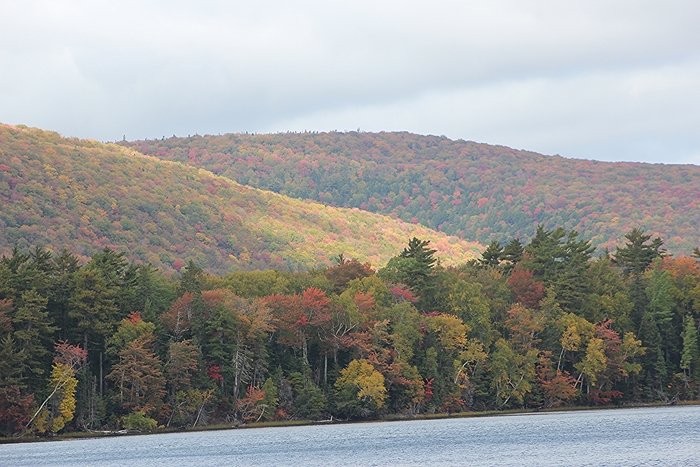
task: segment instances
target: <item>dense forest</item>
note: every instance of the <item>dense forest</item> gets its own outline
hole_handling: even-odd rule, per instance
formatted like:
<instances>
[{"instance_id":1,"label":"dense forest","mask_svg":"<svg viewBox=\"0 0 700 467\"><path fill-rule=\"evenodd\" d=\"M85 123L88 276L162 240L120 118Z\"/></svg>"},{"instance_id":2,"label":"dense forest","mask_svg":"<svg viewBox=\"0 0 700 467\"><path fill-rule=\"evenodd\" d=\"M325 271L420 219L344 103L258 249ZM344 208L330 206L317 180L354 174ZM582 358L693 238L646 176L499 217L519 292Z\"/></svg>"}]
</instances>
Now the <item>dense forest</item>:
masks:
<instances>
[{"instance_id":1,"label":"dense forest","mask_svg":"<svg viewBox=\"0 0 700 467\"><path fill-rule=\"evenodd\" d=\"M104 248L124 251L129 259L149 263L162 270L179 270L189 258L209 271L224 273L236 269L262 269L299 270L332 263L332 258L343 252L364 262L383 265L412 234L430 239L448 265L474 257L481 249L480 245L435 232L423 227L355 209L340 209L294 199L244 186L201 169L148 157L121 146L63 137L53 132L0 124L0 254L9 253L14 246L64 245L84 260Z\"/></svg>"},{"instance_id":2,"label":"dense forest","mask_svg":"<svg viewBox=\"0 0 700 467\"><path fill-rule=\"evenodd\" d=\"M531 239L538 224L578 231L599 248L613 248L619 238L638 225L665 239L669 252L680 254L700 244L700 167L692 165L670 165L635 163L615 163L552 157L505 147L403 133L334 133L294 133L267 135L246 135L198 136L122 143L147 154L204 168L244 184L270 190L298 198L313 199L334 206L353 207L394 216L409 222L416 222L449 234L484 243L511 238Z\"/></svg>"},{"instance_id":3,"label":"dense forest","mask_svg":"<svg viewBox=\"0 0 700 467\"><path fill-rule=\"evenodd\" d=\"M67 250L53 254L44 248L16 249L0 260L0 430L4 435L109 429L145 430L273 420L360 419L494 409L529 408L696 399L700 388L700 349L697 342L700 317L700 250L682 258L667 255L662 240L637 229L630 231L612 253L593 258L591 243L562 228L548 230L540 226L530 242L491 243L480 258L452 267L443 267L429 241L413 238L380 269L339 254L332 266L300 272L266 270L209 275L191 261L171 277L148 265L128 262L124 254L105 249L83 263Z\"/></svg>"}]
</instances>

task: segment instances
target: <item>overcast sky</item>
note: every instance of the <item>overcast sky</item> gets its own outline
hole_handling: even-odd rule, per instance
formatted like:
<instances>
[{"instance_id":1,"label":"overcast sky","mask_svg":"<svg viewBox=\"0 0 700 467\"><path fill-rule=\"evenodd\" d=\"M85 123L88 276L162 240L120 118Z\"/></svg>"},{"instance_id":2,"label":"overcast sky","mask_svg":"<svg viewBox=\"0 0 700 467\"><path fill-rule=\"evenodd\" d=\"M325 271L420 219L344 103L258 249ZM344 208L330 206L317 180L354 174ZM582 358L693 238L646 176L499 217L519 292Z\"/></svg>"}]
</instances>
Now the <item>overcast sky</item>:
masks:
<instances>
[{"instance_id":1,"label":"overcast sky","mask_svg":"<svg viewBox=\"0 0 700 467\"><path fill-rule=\"evenodd\" d=\"M472 1L205 1L0 0L0 121L55 130L65 135L108 140L232 132L273 132L291 130L400 130L503 145L578 158L700 164L700 2L696 0Z\"/></svg>"}]
</instances>

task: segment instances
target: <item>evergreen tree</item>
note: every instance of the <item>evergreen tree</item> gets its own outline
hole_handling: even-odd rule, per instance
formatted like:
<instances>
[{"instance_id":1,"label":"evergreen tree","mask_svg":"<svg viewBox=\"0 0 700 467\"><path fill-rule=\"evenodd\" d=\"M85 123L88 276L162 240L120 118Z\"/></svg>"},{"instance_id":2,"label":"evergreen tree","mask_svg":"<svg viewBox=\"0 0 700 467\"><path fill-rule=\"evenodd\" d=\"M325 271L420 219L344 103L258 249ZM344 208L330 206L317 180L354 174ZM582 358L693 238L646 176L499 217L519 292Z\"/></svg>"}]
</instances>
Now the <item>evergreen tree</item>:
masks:
<instances>
[{"instance_id":1,"label":"evergreen tree","mask_svg":"<svg viewBox=\"0 0 700 467\"><path fill-rule=\"evenodd\" d=\"M683 347L681 356L680 367L685 373L689 377L697 379L700 375L697 372L700 367L700 349L698 345L698 338L697 327L695 321L691 315L686 315L684 322L683 333L682 337L683 341Z\"/></svg>"},{"instance_id":2,"label":"evergreen tree","mask_svg":"<svg viewBox=\"0 0 700 467\"><path fill-rule=\"evenodd\" d=\"M631 315L632 322L635 327L639 328L643 314L647 306L646 280L643 274L655 259L664 255L663 242L658 237L651 240L651 235L647 234L641 229L636 228L625 235L626 243L624 247L617 247L612 261L619 266L628 277L630 294L634 306Z\"/></svg>"},{"instance_id":3,"label":"evergreen tree","mask_svg":"<svg viewBox=\"0 0 700 467\"><path fill-rule=\"evenodd\" d=\"M414 237L409 242L408 246L396 257L392 258L383 270L381 275L387 279L407 285L419 298L419 307L424 310L434 305L434 295L436 283L434 268L437 260L434 256L436 250L429 248L430 240L420 240Z\"/></svg>"},{"instance_id":4,"label":"evergreen tree","mask_svg":"<svg viewBox=\"0 0 700 467\"><path fill-rule=\"evenodd\" d=\"M643 229L635 228L625 235L626 243L622 248L617 247L613 260L616 264L620 266L627 275L640 275L650 266L653 260L664 255L666 251L662 248L663 242L658 236L651 241L651 235L644 233Z\"/></svg>"},{"instance_id":5,"label":"evergreen tree","mask_svg":"<svg viewBox=\"0 0 700 467\"><path fill-rule=\"evenodd\" d=\"M519 239L513 239L504 247L502 255L502 259L504 263L504 273L510 273L515 266L522 260L524 252L524 248L522 244Z\"/></svg>"},{"instance_id":6,"label":"evergreen tree","mask_svg":"<svg viewBox=\"0 0 700 467\"><path fill-rule=\"evenodd\" d=\"M36 291L32 290L23 293L17 310L12 319L14 330L14 337L20 350L24 355L24 373L27 378L27 382L32 390L38 390L44 386L44 376L51 365L50 350L56 328L53 324L46 310L48 299L39 295Z\"/></svg>"},{"instance_id":7,"label":"evergreen tree","mask_svg":"<svg viewBox=\"0 0 700 467\"><path fill-rule=\"evenodd\" d=\"M191 260L187 264L185 269L181 276L179 285L177 291L177 295L180 296L185 293L188 292L192 293L195 297L201 294L203 285L204 271Z\"/></svg>"},{"instance_id":8,"label":"evergreen tree","mask_svg":"<svg viewBox=\"0 0 700 467\"><path fill-rule=\"evenodd\" d=\"M74 292L75 286L75 274L80 268L78 259L76 256L64 249L58 255L54 255L52 259L52 268L50 292L48 296L49 300L48 308L54 321L58 327L58 339L66 341L69 337L69 333L71 325L68 314L70 306L70 299Z\"/></svg>"},{"instance_id":9,"label":"evergreen tree","mask_svg":"<svg viewBox=\"0 0 700 467\"><path fill-rule=\"evenodd\" d=\"M493 240L484 251L480 259L479 260L479 264L483 267L496 267L500 264L503 257L503 248L497 240Z\"/></svg>"},{"instance_id":10,"label":"evergreen tree","mask_svg":"<svg viewBox=\"0 0 700 467\"><path fill-rule=\"evenodd\" d=\"M641 381L643 385L642 389L645 393L645 397L649 399L657 398L663 391L664 384L667 374L667 369L662 348L662 343L661 338L656 321L651 313L647 311L643 314L639 332L639 337L645 349L645 353L642 359L642 364Z\"/></svg>"}]
</instances>

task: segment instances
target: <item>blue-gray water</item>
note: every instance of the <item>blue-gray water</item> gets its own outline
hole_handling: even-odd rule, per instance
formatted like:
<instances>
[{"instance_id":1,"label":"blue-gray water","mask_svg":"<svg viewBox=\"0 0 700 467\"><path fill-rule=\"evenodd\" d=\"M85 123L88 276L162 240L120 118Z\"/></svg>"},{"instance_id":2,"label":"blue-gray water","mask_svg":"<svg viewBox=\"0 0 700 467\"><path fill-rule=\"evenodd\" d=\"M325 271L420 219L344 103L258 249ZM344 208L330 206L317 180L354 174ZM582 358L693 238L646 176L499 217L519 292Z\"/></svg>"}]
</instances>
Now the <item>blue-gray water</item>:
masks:
<instances>
[{"instance_id":1,"label":"blue-gray water","mask_svg":"<svg viewBox=\"0 0 700 467\"><path fill-rule=\"evenodd\" d=\"M700 406L609 410L455 419L256 429L164 434L7 445L0 445L0 466L24 465L170 465L293 465L297 467L313 465L585 465L665 465L700 466Z\"/></svg>"}]
</instances>

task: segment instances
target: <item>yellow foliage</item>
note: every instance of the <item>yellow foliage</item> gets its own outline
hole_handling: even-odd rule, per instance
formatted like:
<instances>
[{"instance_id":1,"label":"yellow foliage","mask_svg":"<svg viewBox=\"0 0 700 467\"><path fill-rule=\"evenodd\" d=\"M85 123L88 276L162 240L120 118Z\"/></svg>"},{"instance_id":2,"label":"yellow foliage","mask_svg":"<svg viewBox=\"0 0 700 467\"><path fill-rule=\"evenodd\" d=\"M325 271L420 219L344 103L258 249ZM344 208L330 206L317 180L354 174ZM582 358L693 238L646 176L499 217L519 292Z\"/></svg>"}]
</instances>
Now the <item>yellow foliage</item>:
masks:
<instances>
[{"instance_id":1,"label":"yellow foliage","mask_svg":"<svg viewBox=\"0 0 700 467\"><path fill-rule=\"evenodd\" d=\"M336 381L336 386L342 386L348 384L358 387L357 399L369 399L373 400L378 408L383 407L386 399L386 389L384 376L373 367L370 362L364 359L351 361L346 368L341 371L341 377Z\"/></svg>"},{"instance_id":2,"label":"yellow foliage","mask_svg":"<svg viewBox=\"0 0 700 467\"><path fill-rule=\"evenodd\" d=\"M53 365L50 381L50 386L51 390L57 387L59 388L55 395L55 401L56 410L51 421L51 431L57 432L64 428L66 424L73 420L76 404L75 394L78 383L73 368L65 364L57 363Z\"/></svg>"},{"instance_id":3,"label":"yellow foliage","mask_svg":"<svg viewBox=\"0 0 700 467\"><path fill-rule=\"evenodd\" d=\"M607 358L605 354L605 345L603 340L599 338L591 338L588 344L585 357L575 367L584 374L592 386L595 386L599 375L607 368Z\"/></svg>"},{"instance_id":4,"label":"yellow foliage","mask_svg":"<svg viewBox=\"0 0 700 467\"><path fill-rule=\"evenodd\" d=\"M467 338L468 328L461 319L455 316L447 314L440 314L440 315L429 317L428 323L431 330L436 333L441 344L445 349L450 351L461 350L465 348L467 344Z\"/></svg>"}]
</instances>

